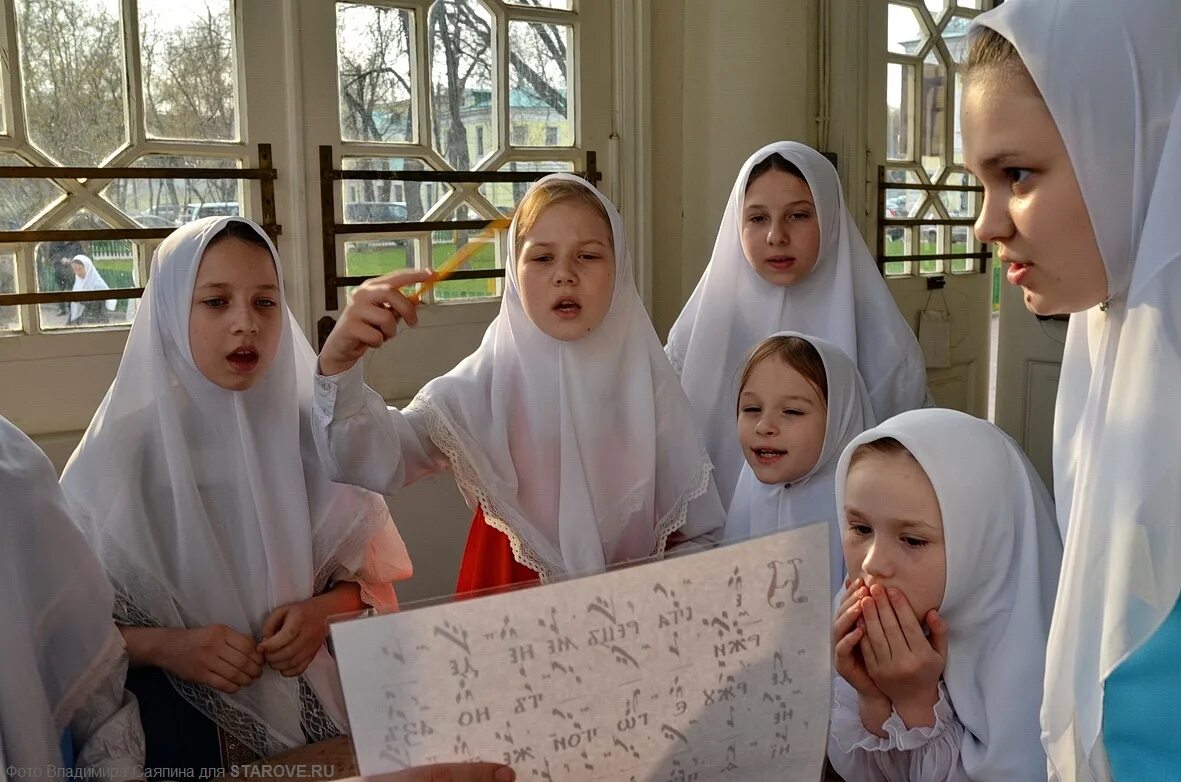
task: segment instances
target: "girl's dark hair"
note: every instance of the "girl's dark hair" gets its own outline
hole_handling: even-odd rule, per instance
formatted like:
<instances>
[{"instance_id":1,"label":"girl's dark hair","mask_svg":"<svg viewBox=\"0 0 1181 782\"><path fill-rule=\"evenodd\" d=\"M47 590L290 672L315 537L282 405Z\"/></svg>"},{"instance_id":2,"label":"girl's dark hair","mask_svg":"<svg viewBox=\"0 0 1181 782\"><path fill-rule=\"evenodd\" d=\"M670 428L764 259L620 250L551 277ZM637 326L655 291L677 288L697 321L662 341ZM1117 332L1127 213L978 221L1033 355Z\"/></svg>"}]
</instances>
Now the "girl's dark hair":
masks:
<instances>
[{"instance_id":1,"label":"girl's dark hair","mask_svg":"<svg viewBox=\"0 0 1181 782\"><path fill-rule=\"evenodd\" d=\"M244 242L261 248L271 252L270 248L266 240L247 222L239 220L230 220L218 233L214 235L207 245L206 249L227 238L234 238Z\"/></svg>"},{"instance_id":2,"label":"girl's dark hair","mask_svg":"<svg viewBox=\"0 0 1181 782\"><path fill-rule=\"evenodd\" d=\"M755 368L766 359L776 357L788 366L800 373L810 384L814 386L826 405L828 398L827 372L821 355L809 341L800 337L780 335L765 339L752 349L744 366L739 385L739 395L747 384Z\"/></svg>"},{"instance_id":3,"label":"girl's dark hair","mask_svg":"<svg viewBox=\"0 0 1181 782\"><path fill-rule=\"evenodd\" d=\"M744 193L748 191L752 184L760 177L769 171L774 170L789 174L800 179L807 185L807 179L798 167L778 153L773 153L752 167L746 182Z\"/></svg>"}]
</instances>

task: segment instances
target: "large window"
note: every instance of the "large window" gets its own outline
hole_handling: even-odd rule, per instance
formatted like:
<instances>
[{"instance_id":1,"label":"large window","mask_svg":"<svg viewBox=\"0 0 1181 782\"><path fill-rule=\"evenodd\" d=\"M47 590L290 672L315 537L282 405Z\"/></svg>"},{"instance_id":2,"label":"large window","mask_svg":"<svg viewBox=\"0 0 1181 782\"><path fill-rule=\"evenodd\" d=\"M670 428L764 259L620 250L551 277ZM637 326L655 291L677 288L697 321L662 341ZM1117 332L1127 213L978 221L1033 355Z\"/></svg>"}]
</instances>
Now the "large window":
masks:
<instances>
[{"instance_id":1,"label":"large window","mask_svg":"<svg viewBox=\"0 0 1181 782\"><path fill-rule=\"evenodd\" d=\"M0 0L2 31L9 54L0 65L0 166L177 168L177 175L159 179L48 177L0 179L0 230L168 228L211 214L244 214L248 202L242 183L231 172L249 160L243 135L239 48L232 0ZM101 281L111 288L141 287L157 240L105 239L0 245L0 294L73 290L88 268L71 260L86 255ZM126 325L135 314L135 299L113 299L113 309L107 302L24 305L0 308L0 333L56 332ZM185 167L227 168L225 179L186 178Z\"/></svg>"},{"instance_id":2,"label":"large window","mask_svg":"<svg viewBox=\"0 0 1181 782\"><path fill-rule=\"evenodd\" d=\"M900 0L888 3L886 47L886 181L891 183L917 185L974 186L976 182L963 165L959 113L963 82L961 68L964 61L968 24L988 0ZM974 218L979 208L977 193L965 191L891 188L887 185L885 196L886 217L919 221L917 225L879 227L887 256L977 253L980 248L969 225L938 225L936 221ZM981 259L936 259L886 262L885 269L889 276L929 275L970 273L980 270Z\"/></svg>"},{"instance_id":3,"label":"large window","mask_svg":"<svg viewBox=\"0 0 1181 782\"><path fill-rule=\"evenodd\" d=\"M341 168L434 171L573 171L581 160L574 77L579 18L569 0L436 0L429 4L373 1L336 3L336 22ZM373 223L492 219L512 212L527 186L517 183L399 183L347 179L340 182L344 222ZM355 237L344 243L345 275L371 275L406 267L429 267L447 258L474 235L471 231L449 230ZM442 282L433 292L434 301L449 303L488 299L500 295L502 280L491 278ZM505 250L503 239L486 243L464 267L472 270L503 267Z\"/></svg>"}]
</instances>

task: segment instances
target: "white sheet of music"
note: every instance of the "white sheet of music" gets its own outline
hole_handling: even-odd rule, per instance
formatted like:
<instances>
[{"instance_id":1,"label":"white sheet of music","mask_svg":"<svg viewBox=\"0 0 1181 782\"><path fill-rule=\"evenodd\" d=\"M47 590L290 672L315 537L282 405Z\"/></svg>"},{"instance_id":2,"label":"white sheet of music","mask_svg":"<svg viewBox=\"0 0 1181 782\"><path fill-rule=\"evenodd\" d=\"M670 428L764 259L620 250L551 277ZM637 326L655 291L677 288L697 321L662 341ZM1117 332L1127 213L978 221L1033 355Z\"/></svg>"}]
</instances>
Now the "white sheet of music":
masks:
<instances>
[{"instance_id":1,"label":"white sheet of music","mask_svg":"<svg viewBox=\"0 0 1181 782\"><path fill-rule=\"evenodd\" d=\"M718 549L542 587L334 624L332 630L360 772L370 775L428 763L479 759L512 764L521 780L672 782L720 780L819 780L822 772L830 704L830 626L827 525L821 523Z\"/></svg>"}]
</instances>

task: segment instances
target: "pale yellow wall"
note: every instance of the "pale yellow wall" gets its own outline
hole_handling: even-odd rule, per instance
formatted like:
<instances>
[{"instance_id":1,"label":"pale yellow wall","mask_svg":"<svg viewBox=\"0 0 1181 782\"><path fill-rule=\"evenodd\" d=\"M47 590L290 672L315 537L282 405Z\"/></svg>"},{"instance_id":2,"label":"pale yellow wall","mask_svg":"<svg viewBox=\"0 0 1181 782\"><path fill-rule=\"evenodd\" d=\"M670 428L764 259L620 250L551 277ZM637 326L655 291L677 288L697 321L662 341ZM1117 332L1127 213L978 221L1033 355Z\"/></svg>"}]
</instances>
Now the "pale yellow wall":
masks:
<instances>
[{"instance_id":1,"label":"pale yellow wall","mask_svg":"<svg viewBox=\"0 0 1181 782\"><path fill-rule=\"evenodd\" d=\"M652 127L654 322L663 337L692 291L709 258L724 205L739 167L749 154L768 142L785 139L815 144L817 103L817 0L651 0Z\"/></svg>"}]
</instances>

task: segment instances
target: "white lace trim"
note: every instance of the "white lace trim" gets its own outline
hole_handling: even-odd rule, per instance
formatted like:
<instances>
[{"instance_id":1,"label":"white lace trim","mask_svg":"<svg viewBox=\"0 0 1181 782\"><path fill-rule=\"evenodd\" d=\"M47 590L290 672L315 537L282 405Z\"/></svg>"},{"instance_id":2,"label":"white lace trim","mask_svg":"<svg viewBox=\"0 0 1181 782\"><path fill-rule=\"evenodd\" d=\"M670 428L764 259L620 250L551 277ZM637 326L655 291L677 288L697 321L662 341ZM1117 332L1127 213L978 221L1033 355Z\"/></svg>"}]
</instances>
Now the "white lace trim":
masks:
<instances>
[{"instance_id":1,"label":"white lace trim","mask_svg":"<svg viewBox=\"0 0 1181 782\"><path fill-rule=\"evenodd\" d=\"M507 519L498 502L484 488L462 445L442 413L429 400L416 397L406 408L407 413L412 410L422 415L430 438L449 460L454 478L464 493L478 501L484 513L485 523L507 536L515 560L539 574L542 583L550 583L559 574L539 556L523 539ZM656 546L653 554L656 559L663 559L669 537L687 524L688 505L708 491L713 465L704 449L701 453L701 466L688 487L674 506L656 524Z\"/></svg>"},{"instance_id":2,"label":"white lace trim","mask_svg":"<svg viewBox=\"0 0 1181 782\"><path fill-rule=\"evenodd\" d=\"M686 524L689 504L706 493L709 487L713 465L704 449L701 454L702 463L696 476L677 503L658 523L656 528L657 542L655 553L657 559L662 559L666 551L668 538Z\"/></svg>"},{"instance_id":3,"label":"white lace trim","mask_svg":"<svg viewBox=\"0 0 1181 782\"><path fill-rule=\"evenodd\" d=\"M664 348L665 353L678 379L682 378L684 367L684 356L679 354L670 341Z\"/></svg>"},{"instance_id":4,"label":"white lace trim","mask_svg":"<svg viewBox=\"0 0 1181 782\"><path fill-rule=\"evenodd\" d=\"M484 513L485 523L504 534L508 538L515 561L538 573L542 583L552 582L558 576L554 568L546 563L523 539L506 517L498 502L484 488L461 443L440 411L428 400L416 397L405 410L415 410L422 415L427 427L428 436L449 460L453 477L465 494L477 501Z\"/></svg>"}]
</instances>

